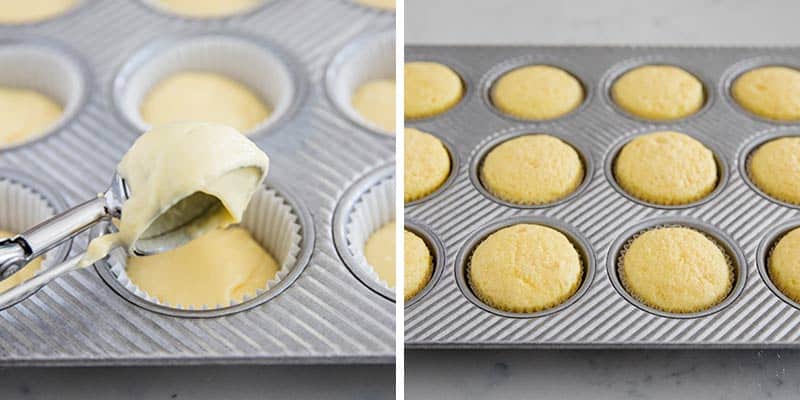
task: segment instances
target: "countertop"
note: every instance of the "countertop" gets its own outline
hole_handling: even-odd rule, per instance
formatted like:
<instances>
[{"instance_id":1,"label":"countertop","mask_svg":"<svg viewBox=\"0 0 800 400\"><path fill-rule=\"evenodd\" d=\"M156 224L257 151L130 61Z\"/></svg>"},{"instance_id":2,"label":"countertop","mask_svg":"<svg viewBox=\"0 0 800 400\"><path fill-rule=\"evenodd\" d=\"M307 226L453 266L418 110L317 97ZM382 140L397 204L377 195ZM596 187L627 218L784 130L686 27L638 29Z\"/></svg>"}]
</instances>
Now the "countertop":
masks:
<instances>
[{"instance_id":1,"label":"countertop","mask_svg":"<svg viewBox=\"0 0 800 400\"><path fill-rule=\"evenodd\" d=\"M800 351L776 350L612 350L476 350L406 351L406 399L517 399L521 398L596 399L800 399ZM800 45L800 26L795 21L800 13L800 2L785 0L749 2L731 0L675 1L574 0L570 1L476 0L406 0L405 37L407 44L526 44L567 45L571 44L708 45Z\"/></svg>"}]
</instances>

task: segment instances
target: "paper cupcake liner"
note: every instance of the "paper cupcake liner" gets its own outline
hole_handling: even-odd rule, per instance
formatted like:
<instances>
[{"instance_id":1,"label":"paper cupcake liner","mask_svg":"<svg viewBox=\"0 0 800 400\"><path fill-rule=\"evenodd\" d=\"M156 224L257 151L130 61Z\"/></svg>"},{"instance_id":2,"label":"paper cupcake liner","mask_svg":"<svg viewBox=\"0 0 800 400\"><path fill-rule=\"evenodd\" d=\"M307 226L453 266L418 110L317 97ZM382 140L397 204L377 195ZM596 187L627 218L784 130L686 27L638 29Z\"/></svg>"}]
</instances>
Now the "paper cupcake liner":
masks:
<instances>
[{"instance_id":1,"label":"paper cupcake liner","mask_svg":"<svg viewBox=\"0 0 800 400\"><path fill-rule=\"evenodd\" d=\"M42 183L20 172L0 168L0 229L16 234L21 233L39 224L61 212L66 208L64 201L52 190ZM42 270L49 268L65 260L73 242L69 240L45 253L42 265Z\"/></svg>"},{"instance_id":2,"label":"paper cupcake liner","mask_svg":"<svg viewBox=\"0 0 800 400\"><path fill-rule=\"evenodd\" d=\"M218 15L204 16L196 16L177 12L165 6L158 0L140 0L147 7L157 12L173 17L190 20L203 21L218 20L242 16L258 11L266 5L275 0L261 0L252 6L247 8L230 13Z\"/></svg>"},{"instance_id":3,"label":"paper cupcake liner","mask_svg":"<svg viewBox=\"0 0 800 400\"><path fill-rule=\"evenodd\" d=\"M140 104L152 87L168 77L183 71L202 71L220 74L239 82L255 92L272 110L271 115L249 132L242 132L251 135L259 134L275 126L279 121L283 121L296 106L300 96L300 85L296 74L297 68L292 66L285 53L277 48L244 36L225 34L210 34L160 41L139 51L122 69L114 81L114 100L119 113L135 129L140 132L147 131L150 126L141 118Z\"/></svg>"},{"instance_id":4,"label":"paper cupcake liner","mask_svg":"<svg viewBox=\"0 0 800 400\"><path fill-rule=\"evenodd\" d=\"M87 90L85 72L76 57L59 45L48 42L36 40L9 40L0 42L0 78L0 86L35 90L51 98L62 106L63 110L61 117L49 127L43 131L32 135L23 141L0 147L4 149L20 146L48 135L56 131L77 114L87 95Z\"/></svg>"},{"instance_id":5,"label":"paper cupcake liner","mask_svg":"<svg viewBox=\"0 0 800 400\"><path fill-rule=\"evenodd\" d=\"M273 278L267 282L266 286L250 296L247 296L240 301L233 301L228 304L211 304L198 308L163 303L137 286L127 276L126 269L127 253L122 249L116 249L109 255L108 262L110 271L119 283L128 291L150 303L170 309L185 311L215 310L245 303L258 297L267 292L285 278L297 265L303 239L300 219L288 201L274 190L268 188L256 192L243 216L240 226L248 230L259 244L273 256L280 266L279 270Z\"/></svg>"},{"instance_id":6,"label":"paper cupcake liner","mask_svg":"<svg viewBox=\"0 0 800 400\"><path fill-rule=\"evenodd\" d=\"M372 234L386 224L395 221L395 178L393 177L381 181L366 191L354 205L345 228L348 248L356 261L353 267L359 269L361 273L372 281L377 283L387 290L394 291L377 273L369 264L364 254L364 248L367 241Z\"/></svg>"},{"instance_id":7,"label":"paper cupcake liner","mask_svg":"<svg viewBox=\"0 0 800 400\"><path fill-rule=\"evenodd\" d=\"M352 96L360 86L370 81L378 79L395 79L395 33L391 31L360 38L345 46L334 58L326 74L326 85L331 100L335 105L349 120L378 134L389 136L394 136L395 132L388 132L366 120L352 105Z\"/></svg>"}]
</instances>

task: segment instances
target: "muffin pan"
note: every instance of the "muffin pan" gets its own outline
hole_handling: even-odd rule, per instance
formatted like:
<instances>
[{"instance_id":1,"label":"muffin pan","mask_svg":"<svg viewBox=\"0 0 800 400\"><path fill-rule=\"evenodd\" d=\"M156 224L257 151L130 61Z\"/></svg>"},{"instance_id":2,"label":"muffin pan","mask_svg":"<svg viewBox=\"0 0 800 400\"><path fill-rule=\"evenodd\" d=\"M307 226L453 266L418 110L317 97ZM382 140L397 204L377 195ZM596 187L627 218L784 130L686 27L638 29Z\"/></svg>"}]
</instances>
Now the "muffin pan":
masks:
<instances>
[{"instance_id":1,"label":"muffin pan","mask_svg":"<svg viewBox=\"0 0 800 400\"><path fill-rule=\"evenodd\" d=\"M433 60L455 67L467 88L460 105L432 119L406 121L406 125L442 137L461 164L455 165L453 181L433 197L405 204L406 219L427 227L443 245L443 277L405 309L406 344L411 348L486 347L681 347L685 348L800 347L800 311L798 305L777 292L763 266L777 237L799 225L798 207L776 201L754 188L747 177L746 160L756 146L771 138L800 134L800 124L776 123L751 116L736 105L729 95L730 83L748 68L768 64L797 65L800 61L797 48L565 47L540 47L406 46L406 60ZM552 226L567 226L571 238L585 238L587 255L596 261L595 274L586 276L584 286L569 301L555 308L531 315L499 312L482 303L471 291L464 275L469 252L483 237L508 221L550 221ZM728 256L737 278L730 293L721 303L700 313L672 315L644 306L630 296L616 277L618 252L634 234L655 225L690 226L713 238ZM718 186L712 194L695 203L678 207L665 207L637 201L619 189L612 173L613 160L620 147L638 134L665 130L681 131L697 139L714 151L720 172ZM476 170L488 148L508 138L528 133L542 133L564 138L581 152L587 171L584 186L562 201L539 207L527 207L499 201L485 194ZM673 64L691 72L701 80L707 93L704 107L694 115L675 121L663 122L645 120L620 111L608 92L615 78L631 68L646 64ZM488 93L497 77L512 67L532 63L547 64L567 70L582 82L587 93L585 102L576 111L551 121L526 121L508 117L493 108Z\"/></svg>"},{"instance_id":2,"label":"muffin pan","mask_svg":"<svg viewBox=\"0 0 800 400\"><path fill-rule=\"evenodd\" d=\"M345 190L369 171L394 160L394 141L355 124L325 96L325 74L336 54L356 40L394 30L395 19L392 13L379 13L341 1L269 1L249 12L218 19L194 19L161 12L139 0L122 2L87 1L75 11L44 22L22 26L0 25L0 56L28 44L43 47L47 56L68 61L76 78L75 111L49 134L20 146L1 150L0 167L28 171L73 205L90 198L105 189L119 160L142 131L137 99L161 74L172 69L198 68L220 72L244 83L271 104L275 113L250 136L272 159L263 195L283 199L296 219L284 232L298 232L300 241L281 240L271 245L259 232L263 225L245 226L271 251L282 253L288 248L286 272L266 290L240 304L197 310L183 310L162 306L119 279L122 260L113 258L56 280L26 300L0 312L0 365L81 365L235 363L387 362L393 361L395 304L362 285L345 266L333 244L333 214ZM88 234L74 239L72 255L85 250ZM268 215L256 215L262 207L251 204L254 221L268 221Z\"/></svg>"}]
</instances>

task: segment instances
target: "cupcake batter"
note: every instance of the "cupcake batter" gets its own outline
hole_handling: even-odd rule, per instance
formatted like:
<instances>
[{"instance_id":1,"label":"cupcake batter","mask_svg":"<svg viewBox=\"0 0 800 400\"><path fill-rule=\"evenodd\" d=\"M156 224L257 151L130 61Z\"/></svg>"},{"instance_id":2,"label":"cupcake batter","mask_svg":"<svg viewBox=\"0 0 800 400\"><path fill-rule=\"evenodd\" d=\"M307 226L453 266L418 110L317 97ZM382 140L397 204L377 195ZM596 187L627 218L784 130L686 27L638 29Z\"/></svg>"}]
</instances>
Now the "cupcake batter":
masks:
<instances>
[{"instance_id":1,"label":"cupcake batter","mask_svg":"<svg viewBox=\"0 0 800 400\"><path fill-rule=\"evenodd\" d=\"M519 68L505 74L493 85L491 92L492 102L498 109L507 114L523 119L538 120L551 119L563 116L577 108L584 101L584 91L582 85L575 77L563 70L555 67L544 65L532 65Z\"/></svg>"},{"instance_id":2,"label":"cupcake batter","mask_svg":"<svg viewBox=\"0 0 800 400\"><path fill-rule=\"evenodd\" d=\"M769 257L769 276L781 292L790 298L796 301L800 301L800 229L795 228L780 239Z\"/></svg>"},{"instance_id":3,"label":"cupcake batter","mask_svg":"<svg viewBox=\"0 0 800 400\"><path fill-rule=\"evenodd\" d=\"M691 203L706 197L715 189L718 179L717 165L713 153L701 143L688 135L676 132L664 131L638 136L625 145L619 153L614 164L614 174L620 186L627 192L637 198L654 204L665 205L678 205Z\"/></svg>"},{"instance_id":4,"label":"cupcake batter","mask_svg":"<svg viewBox=\"0 0 800 400\"><path fill-rule=\"evenodd\" d=\"M228 125L244 133L250 132L267 119L271 113L269 107L251 90L237 81L216 73L194 71L178 72L154 85L142 101L140 112L143 120L152 126L156 126L176 122L207 122Z\"/></svg>"},{"instance_id":5,"label":"cupcake batter","mask_svg":"<svg viewBox=\"0 0 800 400\"><path fill-rule=\"evenodd\" d=\"M352 103L357 112L368 122L373 125L388 133L394 134L395 130L395 98L396 90L394 80L386 79L380 79L367 82L357 89L352 98Z\"/></svg>"},{"instance_id":6,"label":"cupcake batter","mask_svg":"<svg viewBox=\"0 0 800 400\"><path fill-rule=\"evenodd\" d=\"M800 137L784 137L767 142L755 150L748 165L748 172L754 184L767 194L777 199L793 204L800 204Z\"/></svg>"},{"instance_id":7,"label":"cupcake batter","mask_svg":"<svg viewBox=\"0 0 800 400\"><path fill-rule=\"evenodd\" d=\"M653 229L634 239L624 256L620 273L624 285L633 296L649 306L668 312L683 313L698 312L709 308L721 302L731 290L733 279L733 272L720 248L703 234L692 229L679 227Z\"/></svg>"},{"instance_id":8,"label":"cupcake batter","mask_svg":"<svg viewBox=\"0 0 800 400\"><path fill-rule=\"evenodd\" d=\"M668 65L645 65L627 72L614 82L611 91L613 100L624 110L633 115L646 119L664 121L688 117L701 109L705 101L703 85L695 76L680 68Z\"/></svg>"},{"instance_id":9,"label":"cupcake batter","mask_svg":"<svg viewBox=\"0 0 800 400\"><path fill-rule=\"evenodd\" d=\"M436 191L446 180L450 174L451 164L449 153L440 140L430 134L411 128L406 128L404 132L405 137L404 146L404 161L405 165L404 176L404 201L408 202L420 199Z\"/></svg>"},{"instance_id":10,"label":"cupcake batter","mask_svg":"<svg viewBox=\"0 0 800 400\"><path fill-rule=\"evenodd\" d=\"M396 243L395 222L391 222L386 224L370 235L365 245L364 250L365 257L368 263L376 272L382 281L386 282L390 288L394 288L396 280L395 275Z\"/></svg>"},{"instance_id":11,"label":"cupcake batter","mask_svg":"<svg viewBox=\"0 0 800 400\"><path fill-rule=\"evenodd\" d=\"M196 308L226 306L253 296L261 289L266 288L267 282L275 276L279 268L276 260L257 243L246 229L238 227L219 229L205 234L186 245L164 253L145 257L128 257L126 271L130 280L139 288L162 303L174 306Z\"/></svg>"},{"instance_id":12,"label":"cupcake batter","mask_svg":"<svg viewBox=\"0 0 800 400\"><path fill-rule=\"evenodd\" d=\"M362 5L369 7L385 10L390 10L394 11L396 7L396 0L356 0L356 2Z\"/></svg>"},{"instance_id":13,"label":"cupcake batter","mask_svg":"<svg viewBox=\"0 0 800 400\"><path fill-rule=\"evenodd\" d=\"M500 144L489 152L482 163L481 178L488 191L501 199L518 204L544 204L559 200L574 192L584 179L583 163L576 150L561 140L549 135L538 134L518 137Z\"/></svg>"},{"instance_id":14,"label":"cupcake batter","mask_svg":"<svg viewBox=\"0 0 800 400\"><path fill-rule=\"evenodd\" d=\"M751 70L743 74L734 81L731 90L733 98L746 110L761 117L781 121L800 121L800 70L793 68L778 66L768 66Z\"/></svg>"},{"instance_id":15,"label":"cupcake batter","mask_svg":"<svg viewBox=\"0 0 800 400\"><path fill-rule=\"evenodd\" d=\"M212 18L228 16L245 12L252 9L261 4L265 0L151 0L168 11L189 17L198 18Z\"/></svg>"},{"instance_id":16,"label":"cupcake batter","mask_svg":"<svg viewBox=\"0 0 800 400\"><path fill-rule=\"evenodd\" d=\"M218 205L209 214L195 221L186 230L190 236L197 237L206 232L240 222L243 214L253 194L267 175L269 159L254 143L234 129L226 126L204 123L181 123L157 127L141 135L125 155L118 166L118 173L126 180L131 191L131 197L124 203L118 233L104 235L92 241L81 265L88 265L105 256L113 247L122 246L132 254L135 242L174 228L174 219L184 213L192 213L211 204Z\"/></svg>"},{"instance_id":17,"label":"cupcake batter","mask_svg":"<svg viewBox=\"0 0 800 400\"><path fill-rule=\"evenodd\" d=\"M428 248L424 241L417 235L407 230L404 230L404 257L405 261L404 276L404 299L407 301L411 299L425 287L431 279L433 271L433 262L432 257Z\"/></svg>"},{"instance_id":18,"label":"cupcake batter","mask_svg":"<svg viewBox=\"0 0 800 400\"><path fill-rule=\"evenodd\" d=\"M0 282L0 294L18 285L34 276L41 268L43 257L40 257L33 260L16 273L4 280ZM15 234L7 231L0 230L0 238L4 239L16 236Z\"/></svg>"},{"instance_id":19,"label":"cupcake batter","mask_svg":"<svg viewBox=\"0 0 800 400\"><path fill-rule=\"evenodd\" d=\"M0 23L16 24L37 22L58 16L71 9L79 2L76 0L0 0Z\"/></svg>"},{"instance_id":20,"label":"cupcake batter","mask_svg":"<svg viewBox=\"0 0 800 400\"><path fill-rule=\"evenodd\" d=\"M469 270L469 283L477 297L492 307L505 311L523 313L541 311L561 304L574 294L582 282L583 272L581 257L567 237L559 231L545 226L533 224L518 224L495 231L478 245L471 256Z\"/></svg>"},{"instance_id":21,"label":"cupcake batter","mask_svg":"<svg viewBox=\"0 0 800 400\"><path fill-rule=\"evenodd\" d=\"M461 78L450 67L434 62L409 62L404 65L405 92L404 107L406 119L415 119L431 117L445 112L457 104L462 98L464 90Z\"/></svg>"},{"instance_id":22,"label":"cupcake batter","mask_svg":"<svg viewBox=\"0 0 800 400\"><path fill-rule=\"evenodd\" d=\"M5 87L0 86L0 146L18 144L47 131L61 119L63 112L62 107L50 98L34 90Z\"/></svg>"}]
</instances>

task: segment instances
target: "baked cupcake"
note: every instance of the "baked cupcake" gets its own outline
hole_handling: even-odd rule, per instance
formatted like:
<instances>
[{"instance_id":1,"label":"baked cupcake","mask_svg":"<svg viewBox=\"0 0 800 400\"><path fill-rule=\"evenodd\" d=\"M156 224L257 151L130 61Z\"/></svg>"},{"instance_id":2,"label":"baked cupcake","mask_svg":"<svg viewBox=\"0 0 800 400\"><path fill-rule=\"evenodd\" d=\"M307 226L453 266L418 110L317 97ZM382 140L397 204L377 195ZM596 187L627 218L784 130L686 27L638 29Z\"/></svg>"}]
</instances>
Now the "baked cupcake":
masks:
<instances>
[{"instance_id":1,"label":"baked cupcake","mask_svg":"<svg viewBox=\"0 0 800 400\"><path fill-rule=\"evenodd\" d=\"M422 239L412 232L404 229L404 257L405 261L404 274L404 299L407 301L415 296L427 285L431 278L433 273L433 260L428 247Z\"/></svg>"},{"instance_id":2,"label":"baked cupcake","mask_svg":"<svg viewBox=\"0 0 800 400\"><path fill-rule=\"evenodd\" d=\"M611 89L612 100L621 108L632 115L642 118L661 121L678 119L688 117L701 109L705 101L703 85L695 76L680 68L668 65L645 65L628 71L615 81Z\"/></svg>"},{"instance_id":3,"label":"baked cupcake","mask_svg":"<svg viewBox=\"0 0 800 400\"><path fill-rule=\"evenodd\" d=\"M660 205L682 205L697 201L709 195L717 185L719 172L713 153L696 139L682 133L666 131L647 134L636 137L624 146L619 153L614 163L614 175L621 188L634 197L647 202Z\"/></svg>"},{"instance_id":4,"label":"baked cupcake","mask_svg":"<svg viewBox=\"0 0 800 400\"><path fill-rule=\"evenodd\" d=\"M48 96L33 90L0 86L0 147L22 143L45 132L54 126L62 118L63 110L62 106Z\"/></svg>"},{"instance_id":5,"label":"baked cupcake","mask_svg":"<svg viewBox=\"0 0 800 400\"><path fill-rule=\"evenodd\" d=\"M581 257L569 239L559 231L545 226L533 224L517 224L499 230L491 234L476 247L469 262L468 271L469 284L476 296L490 306L507 312L525 313L541 311L557 306L567 300L576 292L583 279L583 269Z\"/></svg>"},{"instance_id":6,"label":"baked cupcake","mask_svg":"<svg viewBox=\"0 0 800 400\"><path fill-rule=\"evenodd\" d=\"M481 181L488 191L499 198L515 204L543 204L555 202L574 192L583 180L585 172L582 160L574 148L561 140L549 135L537 134L517 137L500 144L487 154L481 165Z\"/></svg>"},{"instance_id":7,"label":"baked cupcake","mask_svg":"<svg viewBox=\"0 0 800 400\"><path fill-rule=\"evenodd\" d=\"M395 288L395 265L396 253L395 255L396 241L395 231L396 223L393 221L384 225L370 235L364 246L364 253L367 263L375 271L379 278L391 288Z\"/></svg>"},{"instance_id":8,"label":"baked cupcake","mask_svg":"<svg viewBox=\"0 0 800 400\"><path fill-rule=\"evenodd\" d=\"M574 76L563 70L555 67L544 65L532 65L519 68L505 74L493 85L491 92L492 103L501 111L512 116L523 119L538 120L551 119L563 116L576 109L584 100L584 91L582 85Z\"/></svg>"},{"instance_id":9,"label":"baked cupcake","mask_svg":"<svg viewBox=\"0 0 800 400\"><path fill-rule=\"evenodd\" d=\"M667 227L649 230L634 239L623 256L619 272L623 285L632 296L650 307L672 313L690 313L699 312L710 308L724 300L731 290L734 277L732 268L719 246L703 234L693 229L680 227Z\"/></svg>"},{"instance_id":10,"label":"baked cupcake","mask_svg":"<svg viewBox=\"0 0 800 400\"><path fill-rule=\"evenodd\" d=\"M432 135L412 128L404 129L405 136L404 145L404 162L405 166L404 177L404 202L410 202L420 199L436 191L447 179L450 173L451 167L450 155L441 141Z\"/></svg>"},{"instance_id":11,"label":"baked cupcake","mask_svg":"<svg viewBox=\"0 0 800 400\"><path fill-rule=\"evenodd\" d=\"M457 104L463 96L464 88L460 77L450 68L442 64L431 62L412 62L404 64L405 98L404 102L405 118L410 119L415 119L431 117L445 112Z\"/></svg>"},{"instance_id":12,"label":"baked cupcake","mask_svg":"<svg viewBox=\"0 0 800 400\"><path fill-rule=\"evenodd\" d=\"M800 137L785 137L772 140L758 147L749 159L748 170L750 178L757 187L770 196L782 201L793 204L800 205L800 156Z\"/></svg>"},{"instance_id":13,"label":"baked cupcake","mask_svg":"<svg viewBox=\"0 0 800 400\"><path fill-rule=\"evenodd\" d=\"M800 70L781 66L768 66L753 69L744 73L735 80L731 89L731 95L742 108L758 116L769 119L790 122L800 120Z\"/></svg>"},{"instance_id":14,"label":"baked cupcake","mask_svg":"<svg viewBox=\"0 0 800 400\"><path fill-rule=\"evenodd\" d=\"M780 239L772 251L769 257L769 274L770 278L780 291L793 300L800 302L800 228L795 228Z\"/></svg>"}]
</instances>

